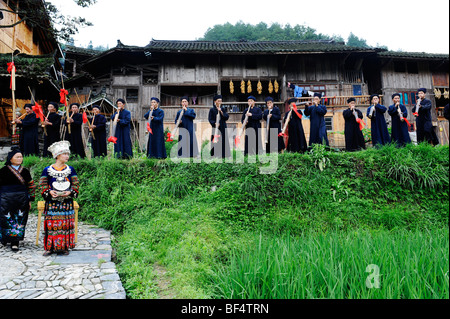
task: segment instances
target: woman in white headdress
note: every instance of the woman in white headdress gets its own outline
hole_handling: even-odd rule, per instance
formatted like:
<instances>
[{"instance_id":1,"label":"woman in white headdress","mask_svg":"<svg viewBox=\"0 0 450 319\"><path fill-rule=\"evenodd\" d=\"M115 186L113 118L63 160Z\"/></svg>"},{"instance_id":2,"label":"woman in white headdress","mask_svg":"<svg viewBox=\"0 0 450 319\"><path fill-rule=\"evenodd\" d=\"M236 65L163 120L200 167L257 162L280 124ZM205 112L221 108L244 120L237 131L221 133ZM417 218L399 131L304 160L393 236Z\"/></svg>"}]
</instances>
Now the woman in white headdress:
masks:
<instances>
[{"instance_id":1,"label":"woman in white headdress","mask_svg":"<svg viewBox=\"0 0 450 319\"><path fill-rule=\"evenodd\" d=\"M56 163L44 169L40 181L40 187L42 195L45 201L44 220L44 242L45 256L55 253L69 255L69 249L75 248L75 216L73 199L78 197L79 183L77 175L73 167L67 165L70 155L70 144L67 140L52 144L48 149L56 160Z\"/></svg>"}]
</instances>

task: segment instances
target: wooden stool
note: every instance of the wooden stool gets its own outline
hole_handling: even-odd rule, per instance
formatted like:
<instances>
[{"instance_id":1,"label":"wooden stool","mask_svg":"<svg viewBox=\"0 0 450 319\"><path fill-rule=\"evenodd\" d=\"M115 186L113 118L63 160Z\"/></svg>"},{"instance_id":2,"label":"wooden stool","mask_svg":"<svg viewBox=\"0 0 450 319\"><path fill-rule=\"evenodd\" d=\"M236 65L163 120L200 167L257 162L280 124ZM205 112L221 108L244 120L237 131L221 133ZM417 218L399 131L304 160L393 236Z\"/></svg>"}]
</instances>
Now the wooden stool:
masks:
<instances>
[{"instance_id":1,"label":"wooden stool","mask_svg":"<svg viewBox=\"0 0 450 319\"><path fill-rule=\"evenodd\" d=\"M38 204L38 217L37 228L36 245L38 246L40 231L40 229L42 214L45 208L45 201L39 201ZM75 201L72 203L74 204L75 218L75 243L77 243L78 235L78 215L79 207L78 203Z\"/></svg>"}]
</instances>

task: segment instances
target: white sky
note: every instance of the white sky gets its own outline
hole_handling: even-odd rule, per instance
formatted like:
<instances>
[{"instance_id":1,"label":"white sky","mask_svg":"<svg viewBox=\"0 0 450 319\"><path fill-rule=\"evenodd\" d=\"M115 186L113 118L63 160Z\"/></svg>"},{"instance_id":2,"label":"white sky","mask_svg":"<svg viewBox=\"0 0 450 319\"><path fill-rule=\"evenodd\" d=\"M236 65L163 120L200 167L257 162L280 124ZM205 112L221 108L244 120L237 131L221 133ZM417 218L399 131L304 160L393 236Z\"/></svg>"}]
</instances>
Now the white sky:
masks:
<instances>
[{"instance_id":1,"label":"white sky","mask_svg":"<svg viewBox=\"0 0 450 319\"><path fill-rule=\"evenodd\" d=\"M116 46L118 38L126 45L146 46L153 38L159 40L194 40L202 37L208 28L218 24L230 23L234 24L240 20L245 23L256 24L262 21L269 25L275 22L284 25L288 23L292 26L298 24L308 26L325 35L341 35L346 41L351 31L360 38L366 39L370 46L385 45L391 50L400 50L412 52L449 53L449 0L443 0L340 0L287 1L265 0L228 0L222 1L204 0L97 0L96 4L88 8L77 7L73 0L48 0L58 7L63 14L73 16L82 16L95 25L83 29L74 37L76 46L87 46L91 40L94 46L102 45L111 48Z\"/></svg>"}]
</instances>

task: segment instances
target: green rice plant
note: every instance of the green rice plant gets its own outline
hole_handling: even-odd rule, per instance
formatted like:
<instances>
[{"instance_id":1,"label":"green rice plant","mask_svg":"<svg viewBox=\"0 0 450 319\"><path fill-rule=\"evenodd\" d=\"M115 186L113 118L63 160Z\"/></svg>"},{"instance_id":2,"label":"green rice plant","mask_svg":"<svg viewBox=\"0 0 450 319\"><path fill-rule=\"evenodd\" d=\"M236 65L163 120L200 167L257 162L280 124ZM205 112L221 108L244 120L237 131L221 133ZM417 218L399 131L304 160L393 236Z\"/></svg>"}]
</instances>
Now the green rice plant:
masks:
<instances>
[{"instance_id":1,"label":"green rice plant","mask_svg":"<svg viewBox=\"0 0 450 319\"><path fill-rule=\"evenodd\" d=\"M366 231L342 233L334 232L320 234L311 233L296 237L289 235L278 237L259 236L259 241L242 251L233 251L228 264L217 268L217 275L212 277L215 288L215 298L228 299L362 299L372 298L395 299L444 299L449 297L449 234L447 229L430 231L370 232ZM373 277L377 277L379 285L377 285ZM379 271L372 273L371 267Z\"/></svg>"}]
</instances>

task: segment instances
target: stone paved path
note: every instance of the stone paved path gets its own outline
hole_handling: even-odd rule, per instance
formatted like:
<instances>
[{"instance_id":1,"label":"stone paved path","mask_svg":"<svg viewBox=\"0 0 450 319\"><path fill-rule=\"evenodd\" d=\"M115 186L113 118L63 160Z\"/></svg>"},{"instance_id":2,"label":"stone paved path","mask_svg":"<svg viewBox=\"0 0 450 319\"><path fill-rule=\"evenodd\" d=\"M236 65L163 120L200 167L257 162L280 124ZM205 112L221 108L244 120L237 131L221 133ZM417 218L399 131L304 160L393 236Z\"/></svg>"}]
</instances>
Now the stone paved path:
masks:
<instances>
[{"instance_id":1,"label":"stone paved path","mask_svg":"<svg viewBox=\"0 0 450 319\"><path fill-rule=\"evenodd\" d=\"M30 214L26 230L25 240L20 243L20 252L12 252L9 243L6 247L0 244L0 299L125 299L126 295L115 266L112 261L111 232L79 222L78 231L78 242L75 249L67 256L53 254L47 257L43 257L43 233L39 239L39 246L35 246L37 227L37 215Z\"/></svg>"}]
</instances>

